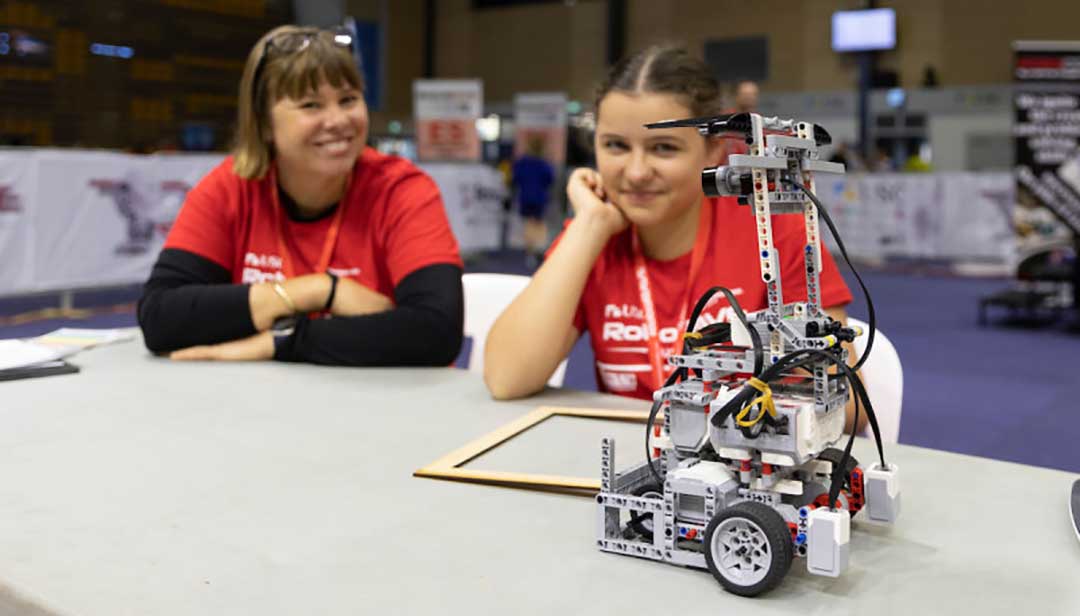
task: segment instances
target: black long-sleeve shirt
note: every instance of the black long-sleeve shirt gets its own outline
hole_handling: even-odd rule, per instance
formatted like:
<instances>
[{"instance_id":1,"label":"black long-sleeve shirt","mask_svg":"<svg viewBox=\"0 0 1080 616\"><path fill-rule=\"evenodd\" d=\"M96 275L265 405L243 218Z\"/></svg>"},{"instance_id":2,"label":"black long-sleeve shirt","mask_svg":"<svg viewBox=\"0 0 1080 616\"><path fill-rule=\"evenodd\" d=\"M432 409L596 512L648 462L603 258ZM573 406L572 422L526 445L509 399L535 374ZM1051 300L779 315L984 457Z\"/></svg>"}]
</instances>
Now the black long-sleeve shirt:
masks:
<instances>
[{"instance_id":1,"label":"black long-sleeve shirt","mask_svg":"<svg viewBox=\"0 0 1080 616\"><path fill-rule=\"evenodd\" d=\"M363 316L316 319L301 317L292 336L276 348L275 359L283 361L303 361L320 364L364 366L379 365L447 365L457 357L462 341L463 303L460 268L450 264L435 264L417 269L403 278L394 288L395 308L386 312ZM138 319L147 346L152 352L161 353L197 345L212 344L244 338L258 333L251 319L249 303L249 284L231 284L232 276L226 268L197 254L181 249L164 249L155 264L138 305Z\"/></svg>"}]
</instances>

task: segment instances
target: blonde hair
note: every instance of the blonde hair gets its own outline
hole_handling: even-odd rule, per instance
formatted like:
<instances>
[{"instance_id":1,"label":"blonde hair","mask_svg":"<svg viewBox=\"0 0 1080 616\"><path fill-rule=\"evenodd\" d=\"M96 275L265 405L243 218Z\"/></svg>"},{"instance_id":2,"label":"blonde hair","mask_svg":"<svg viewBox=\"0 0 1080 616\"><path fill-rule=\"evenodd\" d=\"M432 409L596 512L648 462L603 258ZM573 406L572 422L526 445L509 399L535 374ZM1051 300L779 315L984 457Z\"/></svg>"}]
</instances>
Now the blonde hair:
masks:
<instances>
[{"instance_id":1,"label":"blonde hair","mask_svg":"<svg viewBox=\"0 0 1080 616\"><path fill-rule=\"evenodd\" d=\"M239 89L237 126L233 152L233 171L244 179L262 178L269 169L273 156L271 133L270 107L282 98L299 99L318 88L324 81L337 88L345 84L362 91L363 83L354 58L348 49L334 42L333 33L314 28L285 25L272 30L259 39L250 52L242 76ZM288 34L310 35L309 44L294 53L273 50L270 40ZM257 83L253 83L261 59L263 65Z\"/></svg>"}]
</instances>

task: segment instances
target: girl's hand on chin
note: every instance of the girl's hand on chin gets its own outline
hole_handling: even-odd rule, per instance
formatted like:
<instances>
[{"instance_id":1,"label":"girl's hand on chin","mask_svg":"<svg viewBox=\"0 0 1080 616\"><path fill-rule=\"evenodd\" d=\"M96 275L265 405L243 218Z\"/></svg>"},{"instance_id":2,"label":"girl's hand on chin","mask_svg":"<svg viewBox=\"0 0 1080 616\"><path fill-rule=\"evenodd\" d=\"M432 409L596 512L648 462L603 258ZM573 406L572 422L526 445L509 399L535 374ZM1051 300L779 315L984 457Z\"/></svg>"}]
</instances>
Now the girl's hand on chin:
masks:
<instances>
[{"instance_id":1,"label":"girl's hand on chin","mask_svg":"<svg viewBox=\"0 0 1080 616\"><path fill-rule=\"evenodd\" d=\"M567 188L567 195L575 213L575 217L597 224L599 229L609 237L625 230L630 224L623 212L614 204L608 200L602 182L600 174L595 170L586 168L579 168L574 170L568 181Z\"/></svg>"}]
</instances>

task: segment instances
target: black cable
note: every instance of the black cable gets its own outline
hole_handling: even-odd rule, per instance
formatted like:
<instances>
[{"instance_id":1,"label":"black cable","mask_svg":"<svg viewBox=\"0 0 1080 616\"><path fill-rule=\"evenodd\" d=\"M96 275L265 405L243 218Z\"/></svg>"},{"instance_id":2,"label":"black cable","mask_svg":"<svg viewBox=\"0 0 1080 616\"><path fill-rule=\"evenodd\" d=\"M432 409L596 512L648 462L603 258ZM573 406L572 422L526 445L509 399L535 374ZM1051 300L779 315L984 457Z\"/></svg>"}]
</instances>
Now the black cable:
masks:
<instances>
[{"instance_id":1,"label":"black cable","mask_svg":"<svg viewBox=\"0 0 1080 616\"><path fill-rule=\"evenodd\" d=\"M729 304L742 324L748 331L751 338L755 357L753 373L756 376L761 373L764 361L764 354L759 332L750 323L734 294L725 287L716 286L709 289L699 298L692 312L686 328L686 333L693 332L700 314L716 292L722 292L728 300ZM662 405L661 401L654 401L647 420L645 444L646 458L651 472L656 480L662 485L664 482L652 462L651 449L651 436L655 419ZM679 367L668 379L662 387L668 387L686 376L686 368ZM683 354L690 354L692 345L684 335L683 348Z\"/></svg>"},{"instance_id":2,"label":"black cable","mask_svg":"<svg viewBox=\"0 0 1080 616\"><path fill-rule=\"evenodd\" d=\"M850 459L861 408L865 408L875 441L882 467L886 467L879 425L871 403L857 372L870 355L876 333L876 314L871 296L856 267L852 264L842 240L823 203L805 186L792 178L791 183L803 191L814 204L836 242L843 258L857 280L867 303L869 332L866 346L862 355L853 366L849 366L838 356L816 349L802 349L786 355L763 371L763 349L759 333L752 326L732 293L724 287L712 287L697 302L687 326L687 333L692 332L701 311L717 291L724 293L737 316L749 332L752 340L755 354L754 376L767 384L788 370L801 367L819 358L836 365L848 382L850 390L855 397L855 408L853 429L843 453L831 476L828 507L833 508L844 480L843 471ZM717 428L736 408L742 408L758 391L749 385L745 386L710 419ZM663 486L663 480L653 463L650 444L652 427L662 403L658 400L653 403L648 419L645 442L646 448L646 460L655 479ZM662 386L667 388L685 376L686 368L678 368ZM684 336L683 354L690 353L691 344Z\"/></svg>"},{"instance_id":3,"label":"black cable","mask_svg":"<svg viewBox=\"0 0 1080 616\"><path fill-rule=\"evenodd\" d=\"M855 432L854 427L858 425L858 421L860 408L860 397L855 395L855 410L853 422L853 429L840 459L833 470L830 480L828 507L832 510L844 481L844 470L846 469L851 458L851 450L854 442Z\"/></svg>"},{"instance_id":4,"label":"black cable","mask_svg":"<svg viewBox=\"0 0 1080 616\"><path fill-rule=\"evenodd\" d=\"M724 294L737 317L747 330L751 338L755 359L753 373L756 377L762 370L764 359L764 352L759 332L751 324L732 291L724 287L714 286L705 292L697 302L691 314L691 318L688 322L686 332L690 333L694 331L698 317L705 306L716 292L720 292ZM688 340L684 338L683 354L689 353L691 345Z\"/></svg>"},{"instance_id":5,"label":"black cable","mask_svg":"<svg viewBox=\"0 0 1080 616\"><path fill-rule=\"evenodd\" d=\"M814 204L829 229L839 248L843 259L851 270L863 292L868 307L868 333L867 344L862 355L853 367L856 371L861 367L869 356L875 338L876 326L876 318L874 306L870 295L860 275L848 256L846 248L825 207L822 203L810 190L793 178L790 178L791 183L803 191Z\"/></svg>"},{"instance_id":6,"label":"black cable","mask_svg":"<svg viewBox=\"0 0 1080 616\"><path fill-rule=\"evenodd\" d=\"M832 364L836 365L848 382L851 391L856 398L857 409L860 403L865 408L882 466L886 466L879 425L871 403L864 387L855 370L841 361L839 357L828 352L816 349L803 349L785 355L758 377L762 381L768 383L788 372L821 358ZM712 424L717 428L731 415L743 407L760 392L749 385L744 385L740 391L710 418ZM851 439L855 438L853 429Z\"/></svg>"},{"instance_id":7,"label":"black cable","mask_svg":"<svg viewBox=\"0 0 1080 616\"><path fill-rule=\"evenodd\" d=\"M653 463L650 444L652 428L659 410L663 402L659 399L655 399L651 408L647 422L645 443L646 451L646 460L653 476L662 487L664 485L664 481ZM679 379L684 369L680 368L673 372L662 387L667 387L673 384Z\"/></svg>"}]
</instances>

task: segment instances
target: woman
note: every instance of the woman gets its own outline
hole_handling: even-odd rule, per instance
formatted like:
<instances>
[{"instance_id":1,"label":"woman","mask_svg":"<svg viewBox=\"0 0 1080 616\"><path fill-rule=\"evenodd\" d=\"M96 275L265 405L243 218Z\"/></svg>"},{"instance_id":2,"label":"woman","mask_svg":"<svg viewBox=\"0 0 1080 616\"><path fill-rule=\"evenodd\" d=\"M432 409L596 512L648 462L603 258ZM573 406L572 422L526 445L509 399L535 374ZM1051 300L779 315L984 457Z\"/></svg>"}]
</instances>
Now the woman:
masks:
<instances>
[{"instance_id":1,"label":"woman","mask_svg":"<svg viewBox=\"0 0 1080 616\"><path fill-rule=\"evenodd\" d=\"M240 85L238 131L234 152L189 193L139 302L138 315L148 349L177 360L276 360L353 365L447 365L458 355L462 336L461 259L435 184L409 162L365 148L369 120L348 35L285 25L266 34L250 52Z\"/></svg>"},{"instance_id":2,"label":"woman","mask_svg":"<svg viewBox=\"0 0 1080 616\"><path fill-rule=\"evenodd\" d=\"M596 360L598 389L648 400L671 372L665 356L678 351L690 309L704 291L717 284L731 289L746 312L767 308L766 288L760 278L755 224L751 211L731 198L705 199L699 180L702 168L715 165L723 147L720 139L706 140L694 128L646 129L643 124L664 120L715 115L718 111L718 86L705 65L677 47L650 47L616 66L597 95L595 141L598 170L576 169L569 179L567 193L575 213L530 283L492 326L485 348L485 381L495 398L517 398L538 392L584 330L589 333ZM802 257L805 234L801 216L780 216L773 219L774 240L781 252L784 301L806 301ZM830 255L825 251L820 281L822 304L833 319L846 320L843 307L852 298ZM731 309L720 293L704 309L699 324L728 319ZM647 313L655 313L657 337L648 336Z\"/></svg>"}]
</instances>

